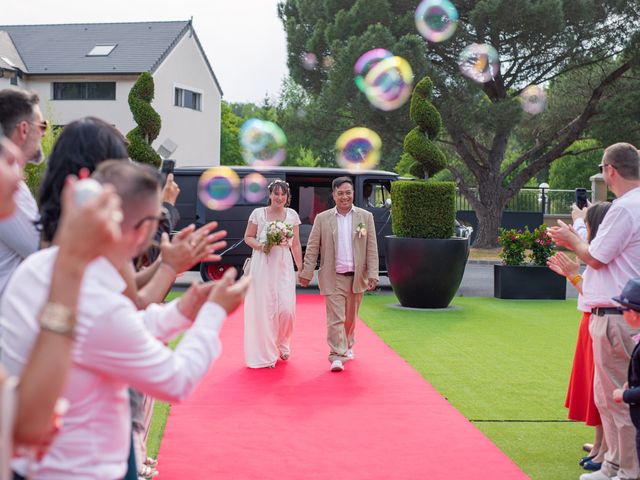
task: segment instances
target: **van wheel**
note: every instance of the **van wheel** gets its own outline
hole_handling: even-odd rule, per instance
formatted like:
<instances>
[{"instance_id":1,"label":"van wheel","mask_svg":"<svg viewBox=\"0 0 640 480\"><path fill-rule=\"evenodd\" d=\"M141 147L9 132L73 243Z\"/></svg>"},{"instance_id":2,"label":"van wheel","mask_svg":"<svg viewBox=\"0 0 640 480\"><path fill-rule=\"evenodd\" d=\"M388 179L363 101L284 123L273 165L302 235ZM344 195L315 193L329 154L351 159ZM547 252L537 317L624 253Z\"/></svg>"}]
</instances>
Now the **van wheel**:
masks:
<instances>
[{"instance_id":1,"label":"van wheel","mask_svg":"<svg viewBox=\"0 0 640 480\"><path fill-rule=\"evenodd\" d=\"M232 266L227 264L212 263L207 264L201 264L200 272L203 280L206 281L219 280L223 275L226 270Z\"/></svg>"}]
</instances>

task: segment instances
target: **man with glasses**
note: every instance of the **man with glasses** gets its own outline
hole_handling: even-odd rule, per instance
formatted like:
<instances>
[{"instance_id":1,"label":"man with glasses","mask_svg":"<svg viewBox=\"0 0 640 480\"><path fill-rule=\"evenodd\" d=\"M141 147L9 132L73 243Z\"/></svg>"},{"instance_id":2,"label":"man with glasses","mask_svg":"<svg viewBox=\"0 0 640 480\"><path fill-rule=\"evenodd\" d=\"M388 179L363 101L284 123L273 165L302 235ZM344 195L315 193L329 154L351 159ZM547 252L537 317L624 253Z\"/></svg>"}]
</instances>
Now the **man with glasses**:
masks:
<instances>
[{"instance_id":1,"label":"man with glasses","mask_svg":"<svg viewBox=\"0 0 640 480\"><path fill-rule=\"evenodd\" d=\"M580 259L593 269L583 280L583 298L589 301L584 303L592 312L589 328L592 337L595 369L594 382L594 396L601 418L608 451L600 471L581 475L580 480L638 479L640 472L635 446L635 429L630 419L628 406L613 401L613 392L625 383L630 356L635 346L632 336L638 331L630 328L623 318L622 312L611 298L619 293L630 279L640 276L640 154L634 146L627 143L618 143L606 148L599 168L608 187L617 196L599 228L597 237L589 244L584 241L569 227L559 220L559 226L548 229L554 242L575 252Z\"/></svg>"},{"instance_id":2,"label":"man with glasses","mask_svg":"<svg viewBox=\"0 0 640 480\"><path fill-rule=\"evenodd\" d=\"M36 94L13 88L0 90L0 123L5 135L22 151L20 166L23 170L27 162L39 163L43 158L41 142L47 128L47 123L43 118L39 105L39 99ZM15 214L12 218L0 222L0 298L10 276L24 258L36 251L39 246L39 233L35 227L35 223L39 217L37 204L26 183L21 180L15 199L17 208Z\"/></svg>"},{"instance_id":3,"label":"man with glasses","mask_svg":"<svg viewBox=\"0 0 640 480\"><path fill-rule=\"evenodd\" d=\"M330 351L331 372L340 372L344 370L344 364L349 360L354 359L353 346L356 319L364 290L374 290L378 281L378 254L375 228L373 215L367 210L353 206L354 190L352 180L348 177L337 177L332 183L332 193L336 206L317 215L314 221L307 245L303 268L299 273L299 282L304 287L308 286L316 266L318 254L321 262L318 278L320 292L325 298L327 321L327 339Z\"/></svg>"}]
</instances>

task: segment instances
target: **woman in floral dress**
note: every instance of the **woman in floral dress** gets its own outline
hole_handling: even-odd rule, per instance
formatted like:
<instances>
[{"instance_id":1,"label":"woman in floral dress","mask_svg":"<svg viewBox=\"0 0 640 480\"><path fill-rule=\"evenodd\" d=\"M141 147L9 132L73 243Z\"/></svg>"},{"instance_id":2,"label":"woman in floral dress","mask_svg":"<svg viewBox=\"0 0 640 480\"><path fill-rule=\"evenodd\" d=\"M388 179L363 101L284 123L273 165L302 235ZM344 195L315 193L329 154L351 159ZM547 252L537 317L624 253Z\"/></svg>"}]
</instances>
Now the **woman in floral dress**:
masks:
<instances>
[{"instance_id":1,"label":"woman in floral dress","mask_svg":"<svg viewBox=\"0 0 640 480\"><path fill-rule=\"evenodd\" d=\"M278 359L287 360L290 355L290 345L295 317L296 278L293 261L300 270L302 263L302 255L299 234L300 219L296 211L288 207L291 197L289 185L281 180L276 180L268 186L269 198L267 207L256 208L250 215L244 238L245 243L253 249L250 270L252 281L246 296L244 306L244 342L245 362L249 368L273 368ZM279 244L272 244L276 227L274 222L282 222L287 225L278 224L277 227L293 234L288 237L284 236ZM267 235L271 224L272 233Z\"/></svg>"}]
</instances>

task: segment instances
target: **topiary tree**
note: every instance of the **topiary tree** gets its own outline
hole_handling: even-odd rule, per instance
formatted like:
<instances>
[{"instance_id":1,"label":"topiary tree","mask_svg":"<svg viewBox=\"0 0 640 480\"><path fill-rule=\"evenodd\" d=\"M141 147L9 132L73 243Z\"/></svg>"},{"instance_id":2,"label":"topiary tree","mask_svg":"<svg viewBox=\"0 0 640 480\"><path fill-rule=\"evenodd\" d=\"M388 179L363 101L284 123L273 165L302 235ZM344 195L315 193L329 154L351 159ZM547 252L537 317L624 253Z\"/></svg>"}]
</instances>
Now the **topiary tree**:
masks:
<instances>
[{"instance_id":1,"label":"topiary tree","mask_svg":"<svg viewBox=\"0 0 640 480\"><path fill-rule=\"evenodd\" d=\"M157 152L151 147L151 143L158 137L161 127L161 119L159 114L155 111L151 105L154 95L154 83L153 78L149 72L143 72L139 77L129 93L128 102L135 121L139 125L125 135L129 141L128 151L130 158L136 161L159 167L161 163L161 159Z\"/></svg>"},{"instance_id":2,"label":"topiary tree","mask_svg":"<svg viewBox=\"0 0 640 480\"><path fill-rule=\"evenodd\" d=\"M397 181L392 183L391 194L393 208L392 223L393 233L400 237L423 238L449 238L454 234L455 212L455 185L451 182L438 182L431 180L425 181L446 167L446 157L433 142L440 131L442 124L440 114L431 102L433 85L429 77L424 77L415 87L412 95L410 107L410 118L417 126L408 133L404 140L404 150L400 162L404 165L410 165L409 170L412 175L425 180L407 181Z\"/></svg>"}]
</instances>

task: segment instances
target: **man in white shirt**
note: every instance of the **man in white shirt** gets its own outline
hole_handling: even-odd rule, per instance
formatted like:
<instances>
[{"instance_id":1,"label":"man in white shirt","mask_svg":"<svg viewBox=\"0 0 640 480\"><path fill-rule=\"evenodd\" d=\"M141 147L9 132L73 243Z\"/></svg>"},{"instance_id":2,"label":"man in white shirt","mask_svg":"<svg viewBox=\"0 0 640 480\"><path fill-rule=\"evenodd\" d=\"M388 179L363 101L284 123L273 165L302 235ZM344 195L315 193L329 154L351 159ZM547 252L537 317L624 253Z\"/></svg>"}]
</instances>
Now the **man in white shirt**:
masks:
<instances>
[{"instance_id":1,"label":"man in white shirt","mask_svg":"<svg viewBox=\"0 0 640 480\"><path fill-rule=\"evenodd\" d=\"M594 396L601 418L608 450L600 471L581 475L580 480L606 480L612 478L623 480L638 479L640 472L635 447L635 429L631 421L627 404L619 404L613 401L613 391L626 383L628 365L635 343L632 338L635 333L624 320L621 312L612 300L631 278L640 277L640 154L634 146L626 143L618 143L606 148L599 168L608 187L616 196L601 225L595 238L590 244L581 239L577 233L562 222L550 229L550 234L555 243L573 250L579 258L594 269L583 280L583 299L592 312L589 328L592 336L595 368L594 385Z\"/></svg>"},{"instance_id":2,"label":"man in white shirt","mask_svg":"<svg viewBox=\"0 0 640 480\"><path fill-rule=\"evenodd\" d=\"M161 217L160 191L157 173L150 168L119 161L107 161L100 165L94 176L103 183L113 184L122 199L123 220L121 241L88 267L84 277L78 306L73 361L63 396L69 401L69 411L62 417L63 423L48 452L40 461L19 456L12 464L14 471L23 476L32 471L33 478L48 480L77 479L121 479L125 473L130 441L130 410L127 389L129 385L157 398L172 402L184 399L194 388L220 352L218 332L227 314L235 309L243 299L249 279L233 284L233 271L214 286L210 284L193 285L182 298L166 305L152 305L141 312L123 293L126 283L117 271L147 248ZM57 249L53 247L36 253L21 264L8 284L1 308L2 348L1 361L12 374L19 374L24 365L39 327L36 321L37 313L45 302ZM174 352L162 344L187 328L187 332Z\"/></svg>"},{"instance_id":3,"label":"man in white shirt","mask_svg":"<svg viewBox=\"0 0 640 480\"><path fill-rule=\"evenodd\" d=\"M316 216L307 244L303 267L298 276L301 286L307 287L313 275L319 253L321 263L318 275L320 292L325 298L327 321L327 341L330 349L329 358L332 373L344 371L344 364L348 361L354 359L353 347L355 340L355 324L360 304L365 290L372 290L377 286L379 262L374 219L370 211L353 206L354 190L352 180L348 177L337 177L332 184L332 193L336 206Z\"/></svg>"},{"instance_id":4,"label":"man in white shirt","mask_svg":"<svg viewBox=\"0 0 640 480\"><path fill-rule=\"evenodd\" d=\"M23 169L27 162L39 163L43 158L41 142L48 125L44 120L38 104L39 99L36 94L17 89L9 88L0 91L0 124L5 134L22 152L21 165ZM39 245L39 233L34 225L38 217L38 208L35 200L25 182L21 181L15 196L15 200L17 207L15 214L9 219L0 221L0 298L12 273L24 258L36 251Z\"/></svg>"}]
</instances>

